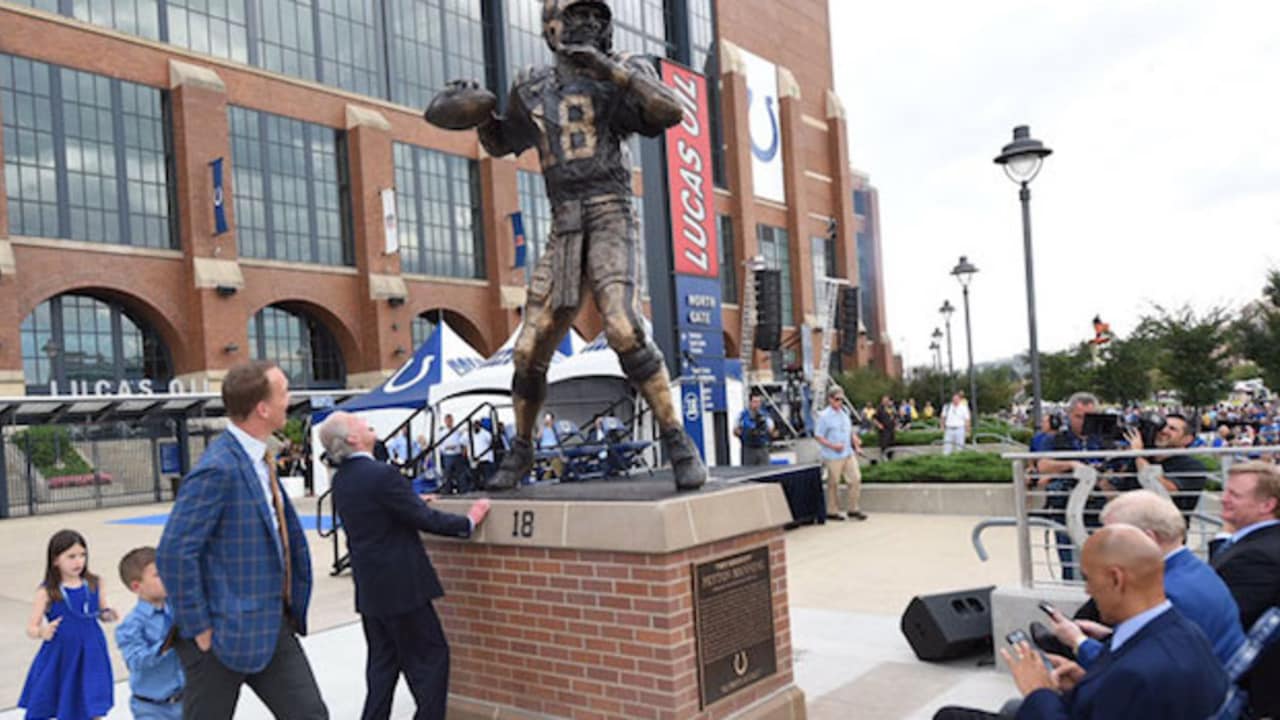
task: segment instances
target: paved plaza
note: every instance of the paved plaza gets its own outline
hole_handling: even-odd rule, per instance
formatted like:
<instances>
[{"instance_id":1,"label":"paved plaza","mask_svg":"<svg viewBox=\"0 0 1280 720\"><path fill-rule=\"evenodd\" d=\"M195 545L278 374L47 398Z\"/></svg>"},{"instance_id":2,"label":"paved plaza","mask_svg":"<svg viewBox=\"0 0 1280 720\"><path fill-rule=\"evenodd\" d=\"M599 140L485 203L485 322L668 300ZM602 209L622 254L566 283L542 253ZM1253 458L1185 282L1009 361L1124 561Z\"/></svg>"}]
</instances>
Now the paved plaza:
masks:
<instances>
[{"instance_id":1,"label":"paved plaza","mask_svg":"<svg viewBox=\"0 0 1280 720\"><path fill-rule=\"evenodd\" d=\"M993 584L1012 584L1018 579L1012 529L989 530L984 537L993 559L980 563L968 542L975 517L878 513L866 522L838 522L796 529L786 534L796 684L805 692L811 720L929 718L940 705L955 703L996 708L1015 692L1011 680L974 660L943 664L918 663L898 629L899 616L913 595ZM0 521L0 575L11 579L0 588L0 704L0 720L23 717L14 707L37 644L25 636L24 627L41 571L47 539L58 529L69 526L83 533L90 544L90 567L105 579L109 600L124 613L134 604L115 572L118 559L133 546L157 543L162 527L155 516L168 510L163 504ZM329 577L332 544L309 531L316 581L309 618L312 631L304 643L333 718L357 717L363 698L364 639L354 610L350 575ZM246 688L236 717L250 719L271 717ZM128 717L128 683L118 682L112 719ZM411 718L412 700L402 680L392 717ZM112 639L111 646L118 681L126 675ZM314 516L314 501L299 502L300 514Z\"/></svg>"}]
</instances>

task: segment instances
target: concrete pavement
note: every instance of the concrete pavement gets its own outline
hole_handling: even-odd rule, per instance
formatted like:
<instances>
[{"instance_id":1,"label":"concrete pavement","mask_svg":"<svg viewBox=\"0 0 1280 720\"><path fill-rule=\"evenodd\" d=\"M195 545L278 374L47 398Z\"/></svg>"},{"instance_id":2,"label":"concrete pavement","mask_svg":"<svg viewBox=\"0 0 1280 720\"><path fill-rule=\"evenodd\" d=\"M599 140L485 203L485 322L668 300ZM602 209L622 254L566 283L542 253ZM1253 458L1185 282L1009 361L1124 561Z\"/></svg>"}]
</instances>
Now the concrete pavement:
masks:
<instances>
[{"instance_id":1,"label":"concrete pavement","mask_svg":"<svg viewBox=\"0 0 1280 720\"><path fill-rule=\"evenodd\" d=\"M865 522L831 522L824 526L806 526L787 533L788 575L797 684L806 692L810 720L929 718L941 704L967 704L994 709L1015 692L1009 678L972 660L946 664L919 663L897 629L900 614L913 595L1017 581L1012 529L992 529L985 538L993 560L981 564L968 543L969 532L977 518L960 516L877 514ZM116 563L129 548L159 541L160 524L122 524L118 521L165 513L167 505L149 505L0 521L0 576L9 578L0 591L0 708L13 708L37 645L22 633L41 574L47 540L58 528L74 527L89 540L90 567L103 577L109 600L124 613L134 602L117 576ZM357 717L363 698L364 639L353 607L350 574L330 578L331 544L309 531L316 579L310 621L312 632L304 644L334 719ZM243 693L236 718L254 719L271 717L249 690ZM394 718L412 718L412 701L402 681L393 714ZM128 718L128 686L120 681L111 718ZM123 680L126 672L111 641L117 679ZM313 500L298 504L303 515L314 514ZM0 720L23 717L17 709L0 713Z\"/></svg>"}]
</instances>

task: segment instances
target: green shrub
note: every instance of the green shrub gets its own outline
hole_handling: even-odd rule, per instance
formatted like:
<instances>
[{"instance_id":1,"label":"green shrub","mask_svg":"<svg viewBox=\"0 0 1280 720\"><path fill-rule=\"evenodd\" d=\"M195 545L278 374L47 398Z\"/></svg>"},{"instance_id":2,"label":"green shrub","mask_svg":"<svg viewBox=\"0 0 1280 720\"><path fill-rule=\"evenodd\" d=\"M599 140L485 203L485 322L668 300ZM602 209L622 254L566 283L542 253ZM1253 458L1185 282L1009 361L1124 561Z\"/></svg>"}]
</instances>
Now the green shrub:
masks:
<instances>
[{"instance_id":1,"label":"green shrub","mask_svg":"<svg viewBox=\"0 0 1280 720\"><path fill-rule=\"evenodd\" d=\"M993 453L961 452L947 456L939 455L929 455L909 457L878 463L862 470L863 482L874 483L954 482L959 483L1003 483L1012 481L1012 468L1010 462Z\"/></svg>"},{"instance_id":2,"label":"green shrub","mask_svg":"<svg viewBox=\"0 0 1280 720\"><path fill-rule=\"evenodd\" d=\"M93 473L93 467L77 452L72 444L70 433L66 427L53 425L34 426L13 435L13 444L21 451L30 453L30 461L45 478Z\"/></svg>"},{"instance_id":3,"label":"green shrub","mask_svg":"<svg viewBox=\"0 0 1280 720\"><path fill-rule=\"evenodd\" d=\"M1029 445L1032 435L1029 429L1000 424L983 424L978 427L977 431L980 436L987 435L978 439L979 443L998 443L1001 439L989 435L1007 436L1024 445ZM943 431L935 429L914 429L913 423L913 429L897 431L895 435L895 445L929 445L941 443L943 438ZM870 446L878 445L879 435L878 431L874 431L862 436L864 443Z\"/></svg>"}]
</instances>

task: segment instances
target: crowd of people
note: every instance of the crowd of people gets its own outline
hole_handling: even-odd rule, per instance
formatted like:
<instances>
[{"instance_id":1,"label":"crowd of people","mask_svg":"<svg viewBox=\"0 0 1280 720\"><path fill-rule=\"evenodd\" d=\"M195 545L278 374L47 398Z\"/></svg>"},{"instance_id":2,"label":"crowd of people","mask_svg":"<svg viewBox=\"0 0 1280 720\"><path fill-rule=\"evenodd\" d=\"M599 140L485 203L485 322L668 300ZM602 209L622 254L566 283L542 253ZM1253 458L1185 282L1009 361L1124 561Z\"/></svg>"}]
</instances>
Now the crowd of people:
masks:
<instances>
[{"instance_id":1,"label":"crowd of people","mask_svg":"<svg viewBox=\"0 0 1280 720\"><path fill-rule=\"evenodd\" d=\"M1252 718L1280 717L1280 647L1263 647L1247 635L1266 611L1280 605L1280 467L1268 461L1252 460L1231 466L1222 495L1223 530L1210 545L1207 563L1187 549L1185 509L1157 492L1141 489L1116 494L1100 509L1100 525L1084 543L1080 568L1090 600L1070 618L1046 603L1049 627L1032 622L1030 640L1015 638L1001 652L1022 697L1006 704L998 713L959 707L944 707L935 714L936 720L971 720L983 718L1151 718L1196 720L1213 716L1239 690Z\"/></svg>"}]
</instances>

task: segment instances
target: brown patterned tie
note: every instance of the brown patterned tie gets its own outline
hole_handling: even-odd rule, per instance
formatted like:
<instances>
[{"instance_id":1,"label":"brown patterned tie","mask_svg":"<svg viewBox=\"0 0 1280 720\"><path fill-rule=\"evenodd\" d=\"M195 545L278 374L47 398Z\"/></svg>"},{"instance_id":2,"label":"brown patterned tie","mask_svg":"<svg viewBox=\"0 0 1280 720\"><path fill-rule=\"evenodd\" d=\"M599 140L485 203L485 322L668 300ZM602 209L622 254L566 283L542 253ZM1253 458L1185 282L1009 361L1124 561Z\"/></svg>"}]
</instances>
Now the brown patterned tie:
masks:
<instances>
[{"instance_id":1,"label":"brown patterned tie","mask_svg":"<svg viewBox=\"0 0 1280 720\"><path fill-rule=\"evenodd\" d=\"M286 609L290 606L291 596L291 569L289 539L283 498L279 486L272 449L269 444L264 457L267 466L273 507L278 523L278 532L281 544L283 567L283 598Z\"/></svg>"}]
</instances>

